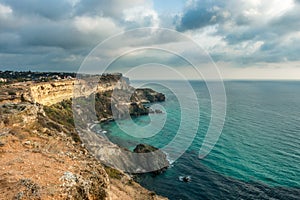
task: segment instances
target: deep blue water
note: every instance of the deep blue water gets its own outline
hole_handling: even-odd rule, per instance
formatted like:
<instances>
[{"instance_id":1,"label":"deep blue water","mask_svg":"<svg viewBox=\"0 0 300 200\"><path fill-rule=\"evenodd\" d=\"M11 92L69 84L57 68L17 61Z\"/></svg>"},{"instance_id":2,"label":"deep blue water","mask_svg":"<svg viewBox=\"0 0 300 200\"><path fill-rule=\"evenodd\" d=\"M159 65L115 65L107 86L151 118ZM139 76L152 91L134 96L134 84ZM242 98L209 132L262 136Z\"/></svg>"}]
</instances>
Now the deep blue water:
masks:
<instances>
[{"instance_id":1,"label":"deep blue water","mask_svg":"<svg viewBox=\"0 0 300 200\"><path fill-rule=\"evenodd\" d=\"M224 83L227 97L227 113L222 134L214 148L206 158L198 159L198 153L209 125L211 110L211 101L205 82L191 82L198 97L200 109L200 119L198 132L192 144L182 156L174 162L166 172L158 176L142 175L138 177L139 183L145 187L171 199L300 199L300 82L268 81L229 81ZM177 98L168 88L152 85L151 87L166 94L167 98L165 102L161 103L165 110L165 116L158 114L154 116L159 119L167 116L167 120L162 130L155 136L143 139L133 137L128 135L119 128L115 121L101 126L108 131L107 135L111 141L132 150L138 143L146 143L160 148L168 144L176 134L180 123L182 113ZM141 116L133 119L136 124L143 126L149 124L150 116ZM178 176L189 175L193 178L190 183L179 182ZM178 88L182 86L181 82L173 81L173 86ZM186 118L184 124L196 119ZM189 134L188 128L185 134ZM125 119L122 123L127 123Z\"/></svg>"}]
</instances>

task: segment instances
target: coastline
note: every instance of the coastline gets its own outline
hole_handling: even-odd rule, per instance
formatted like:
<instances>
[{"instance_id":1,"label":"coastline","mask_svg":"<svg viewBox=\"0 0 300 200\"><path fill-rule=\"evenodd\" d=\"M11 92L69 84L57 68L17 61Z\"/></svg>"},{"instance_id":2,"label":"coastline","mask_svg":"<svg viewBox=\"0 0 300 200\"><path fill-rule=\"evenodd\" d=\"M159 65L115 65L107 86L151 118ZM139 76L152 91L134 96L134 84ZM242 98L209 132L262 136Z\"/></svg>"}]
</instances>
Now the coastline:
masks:
<instances>
[{"instance_id":1,"label":"coastline","mask_svg":"<svg viewBox=\"0 0 300 200\"><path fill-rule=\"evenodd\" d=\"M50 85L49 92L54 87L54 93L49 93L44 89L43 95L47 94L54 95L44 101L43 96L34 94L33 93L41 90L33 90L32 87L43 87L40 82L37 86L27 84L17 84L13 86L5 85L3 92L15 90L14 94L6 93L6 96L2 95L0 99L1 104L0 111L2 113L0 127L5 133L1 134L0 140L1 142L0 153L3 169L5 169L11 159L22 157L20 152L27 152L27 157L35 167L26 163L22 158L22 165L21 169L15 169L20 165L15 163L7 170L2 173L0 183L2 188L6 190L12 184L20 184L20 187L13 190L1 193L10 196L20 196L32 199L47 198L63 199L71 197L74 199L85 196L89 199L94 199L95 195L104 196L99 199L116 199L121 194L123 199L165 199L143 188L122 172L108 171L100 162L95 160L95 156L92 152L88 151L86 145L82 145L72 124L70 109L70 100L65 100L66 92L59 98L59 91L66 86L70 92L69 85L63 85L67 82L62 81L54 86L50 84L46 83L47 87ZM51 172L46 169L49 167L55 169L52 165L61 162L59 170ZM99 123L105 123L113 119L107 116L99 119ZM82 173L87 170L86 163L94 168L88 173ZM51 164L45 164L47 156L51 156ZM50 104L50 102L56 97L63 100L58 102L54 101ZM95 184L101 184L100 190L93 188ZM95 172L94 170L102 171L94 176L88 175ZM49 175L39 172L42 170L48 171ZM53 189L51 194L46 191L50 190L49 183ZM9 152L14 152L12 157L8 157ZM51 182L47 182L51 173L52 175ZM12 141L17 141L18 145L14 146ZM49 147L52 149L53 153L47 152ZM54 138L57 143L50 145ZM75 188L83 188L81 193ZM94 178L100 182L93 183ZM115 177L116 173L120 173L120 176ZM41 154L36 161L35 157ZM35 187L35 190L30 190L31 187ZM134 113L135 117L139 113ZM57 156L55 152L60 152ZM75 179L80 181L75 183ZM32 175L33 171L36 176ZM112 83L109 87L113 87ZM12 182L7 180L15 180Z\"/></svg>"}]
</instances>

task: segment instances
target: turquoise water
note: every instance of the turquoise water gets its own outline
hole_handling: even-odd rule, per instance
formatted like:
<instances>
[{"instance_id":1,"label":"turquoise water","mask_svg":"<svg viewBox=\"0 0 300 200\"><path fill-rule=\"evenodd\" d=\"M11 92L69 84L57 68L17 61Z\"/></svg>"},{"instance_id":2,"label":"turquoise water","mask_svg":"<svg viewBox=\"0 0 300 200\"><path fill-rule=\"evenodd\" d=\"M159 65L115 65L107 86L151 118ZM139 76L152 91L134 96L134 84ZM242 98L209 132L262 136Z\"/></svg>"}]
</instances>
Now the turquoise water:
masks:
<instances>
[{"instance_id":1,"label":"turquoise water","mask_svg":"<svg viewBox=\"0 0 300 200\"><path fill-rule=\"evenodd\" d=\"M227 112L225 124L222 134L214 148L208 156L203 159L198 159L198 154L209 124L211 108L210 98L205 83L195 81L191 83L199 99L200 115L199 129L193 143L181 157L175 161L169 169L163 174L158 176L144 175L139 176L138 180L143 186L171 199L299 199L300 195L300 82L265 82L239 81L225 82L227 101ZM146 143L161 148L170 142L176 134L181 120L181 111L175 95L168 89L154 84L151 87L166 94L167 100L160 104L164 107L166 116L155 114L156 119L167 117L165 125L157 135L146 139L135 138L126 134L113 122L101 126L108 131L107 136L113 142L132 150L138 143ZM150 119L148 115L132 119L140 126L148 125ZM189 183L179 182L178 176L189 175L193 178ZM181 82L172 81L174 87L181 87ZM194 119L184 119L185 124ZM129 123L124 119L123 124ZM186 135L190 134L187 128Z\"/></svg>"}]
</instances>

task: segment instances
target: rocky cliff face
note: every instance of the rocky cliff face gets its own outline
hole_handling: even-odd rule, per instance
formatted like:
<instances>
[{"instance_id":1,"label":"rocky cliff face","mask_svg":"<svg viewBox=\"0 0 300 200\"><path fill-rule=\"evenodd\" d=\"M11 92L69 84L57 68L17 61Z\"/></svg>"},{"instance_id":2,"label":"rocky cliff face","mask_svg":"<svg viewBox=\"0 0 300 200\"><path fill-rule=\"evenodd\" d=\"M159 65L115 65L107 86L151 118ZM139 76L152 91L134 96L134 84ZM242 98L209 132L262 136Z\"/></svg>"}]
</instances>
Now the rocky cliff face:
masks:
<instances>
[{"instance_id":1,"label":"rocky cliff face","mask_svg":"<svg viewBox=\"0 0 300 200\"><path fill-rule=\"evenodd\" d=\"M65 125L64 122L58 123L47 116L42 105L36 105L29 103L20 103L16 104L5 104L0 106L0 199L26 199L30 200L49 199L66 199L70 200L83 199L122 199L126 200L137 199L147 199L151 200L160 199L164 199L145 189L135 182L127 175L120 171L108 167L104 167L80 142L76 142L70 133L74 127ZM60 114L62 118L67 118L67 115ZM66 114L67 110L59 109Z\"/></svg>"},{"instance_id":2,"label":"rocky cliff face","mask_svg":"<svg viewBox=\"0 0 300 200\"><path fill-rule=\"evenodd\" d=\"M43 83L33 84L29 86L31 95L33 100L37 103L44 105L50 105L55 104L68 99L73 98L74 94L75 85L80 83L83 96L88 96L92 93L103 93L107 91L111 91L117 88L125 89L130 88L129 83L127 78L122 77L122 75L113 75L107 74L99 77L95 77L90 81L99 81L94 87L90 87L89 81L83 80L72 80L56 81Z\"/></svg>"},{"instance_id":3,"label":"rocky cliff face","mask_svg":"<svg viewBox=\"0 0 300 200\"><path fill-rule=\"evenodd\" d=\"M104 121L114 119L128 118L132 115L134 116L145 115L152 111L143 104L158 101L164 101L165 97L163 94L148 88L140 89L136 89L130 86L128 78L123 77L121 74L107 74L102 76L94 76L90 78L84 79L55 81L38 83L31 82L19 83L1 86L0 95L0 104L25 103L37 104L45 106L45 107L57 104L64 101L67 101L73 98L73 109L77 112L73 113L88 124L92 123L95 121Z\"/></svg>"},{"instance_id":4,"label":"rocky cliff face","mask_svg":"<svg viewBox=\"0 0 300 200\"><path fill-rule=\"evenodd\" d=\"M30 88L31 95L34 102L44 105L51 105L60 102L64 100L69 99L73 96L73 89L75 82L76 81L70 80L66 81L49 82L43 83L33 84L29 86Z\"/></svg>"},{"instance_id":5,"label":"rocky cliff face","mask_svg":"<svg viewBox=\"0 0 300 200\"><path fill-rule=\"evenodd\" d=\"M122 161L115 160L116 157L108 157L113 152L123 152L121 148L97 136L88 129L81 130L86 135L80 138L75 130L72 109L72 103L70 99L73 95L74 80L46 83L24 83L2 86L0 94L0 170L0 199L126 199L164 199L147 190L136 183L128 176L122 172L102 165L98 160L108 164L115 162L119 164L124 161L131 163L130 158L123 157ZM112 90L116 88L120 90L132 90L127 79L119 75L107 75L100 78L96 91L99 98L96 102L97 116L99 120L113 116L110 105ZM135 93L130 101L124 104L131 106L129 114L137 114L148 113L147 109L143 106L142 101L152 101L140 91L140 95ZM95 136L96 146L89 148L82 145L81 140L87 138L92 140ZM96 92L86 87L86 94L83 98L88 98L91 92ZM154 99L160 99L161 94L150 92ZM115 106L121 102L117 101Z\"/></svg>"},{"instance_id":6,"label":"rocky cliff face","mask_svg":"<svg viewBox=\"0 0 300 200\"><path fill-rule=\"evenodd\" d=\"M27 82L1 86L0 97L0 104L9 103L18 103L26 101L27 102L36 103L49 106L50 105L55 104L67 99L73 98L75 85L81 85L82 95L84 96L88 96L92 93L102 93L107 91L111 91L115 89L131 89L128 78L123 77L121 74L114 75L108 74L106 75L93 77L91 81L97 81L94 87L90 87L90 84L88 80L74 80L76 79L36 83L32 82Z\"/></svg>"},{"instance_id":7,"label":"rocky cliff face","mask_svg":"<svg viewBox=\"0 0 300 200\"><path fill-rule=\"evenodd\" d=\"M108 199L108 195L110 183L109 178L103 166L84 149L80 144L75 142L68 134L68 129L50 119L46 116L42 106L28 103L20 103L18 104L5 104L0 107L0 169L0 199Z\"/></svg>"},{"instance_id":8,"label":"rocky cliff face","mask_svg":"<svg viewBox=\"0 0 300 200\"><path fill-rule=\"evenodd\" d=\"M5 85L0 86L0 104L11 103L20 103L24 101L34 102L33 101L33 99L31 95L30 88L30 83L17 83L19 84Z\"/></svg>"}]
</instances>

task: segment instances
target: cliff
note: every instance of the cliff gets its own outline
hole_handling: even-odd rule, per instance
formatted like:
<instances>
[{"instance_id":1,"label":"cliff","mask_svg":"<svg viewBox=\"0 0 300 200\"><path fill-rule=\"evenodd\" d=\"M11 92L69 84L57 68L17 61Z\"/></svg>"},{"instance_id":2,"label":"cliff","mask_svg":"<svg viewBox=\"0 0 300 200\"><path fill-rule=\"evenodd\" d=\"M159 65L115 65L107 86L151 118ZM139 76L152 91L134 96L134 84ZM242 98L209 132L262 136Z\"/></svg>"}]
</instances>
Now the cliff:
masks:
<instances>
[{"instance_id":1,"label":"cliff","mask_svg":"<svg viewBox=\"0 0 300 200\"><path fill-rule=\"evenodd\" d=\"M71 101L75 80L69 80L41 83L28 82L2 86L0 96L0 169L0 199L125 199L163 199L134 182L129 176L120 171L103 165L99 161L109 165L111 161L116 162L114 158L108 157L108 152L115 151L121 151L119 147L107 141L99 144L102 152L96 152L81 143L82 137L78 138L78 133L75 129ZM99 120L112 117L111 107L103 105L111 101L112 88L131 90L128 79L114 75L106 75L100 79L96 91L98 98L96 108L98 107L97 116ZM129 114L143 114L148 112L141 102L150 101L145 95L135 94L130 105L139 105L138 108L132 109ZM89 98L91 90L86 89L86 95L80 98ZM163 94L154 92L153 95L157 98ZM93 133L85 129L86 136ZM121 84L116 85L118 81L122 78ZM98 137L101 141L104 138ZM143 109L143 112L138 109Z\"/></svg>"},{"instance_id":2,"label":"cliff","mask_svg":"<svg viewBox=\"0 0 300 200\"><path fill-rule=\"evenodd\" d=\"M113 75L108 74L97 77L93 77L91 81L96 81L95 87L89 86L92 84L87 80L74 80L76 79L36 83L32 82L19 83L1 86L0 97L0 104L11 103L19 103L23 102L36 103L46 106L48 106L62 102L64 100L69 100L75 96L79 98L78 94L85 98L89 97L93 94L95 95L97 105L95 107L100 119L111 118L113 113L111 111L111 104L118 113L120 119L127 114L125 110L130 110L129 114L136 115L148 114L149 112L143 105L143 103L158 101L164 101L165 97L164 95L148 88L142 89L136 89L130 86L128 78L124 77L120 74ZM74 94L74 92L77 89L81 91ZM128 94L133 95L128 98ZM94 98L94 96L90 97Z\"/></svg>"},{"instance_id":3,"label":"cliff","mask_svg":"<svg viewBox=\"0 0 300 200\"><path fill-rule=\"evenodd\" d=\"M37 103L44 105L52 105L71 98L74 96L74 88L75 84L81 84L86 88L82 88L87 91L83 94L87 96L94 92L100 92L111 91L116 87L118 83L123 86L129 87L128 80L120 75L107 75L104 77L99 77L99 82L95 91L91 88L85 87L89 84L84 83L87 81L81 80L79 81L74 79L68 80L59 80L55 81L45 82L36 83L31 81L5 85L1 85L0 98L0 104L9 103L18 103L26 101L26 102Z\"/></svg>"},{"instance_id":4,"label":"cliff","mask_svg":"<svg viewBox=\"0 0 300 200\"><path fill-rule=\"evenodd\" d=\"M38 83L32 82L27 82L1 86L0 99L0 104L28 102L40 104L44 106L50 106L61 102L65 100L69 100L75 96L79 103L83 101L90 105L94 98L95 100L95 108L89 108L92 109L96 109L98 119L92 119L95 120L104 121L113 118L113 113L115 118L125 118L131 115L144 115L149 113L149 109L144 106L144 103L154 102L155 101L165 101L165 96L161 93L159 93L149 88L140 89L136 89L130 86L128 78L124 77L120 74L113 75L109 74L105 75L92 77L91 80L74 79L70 80L64 80ZM75 101L78 107L81 105ZM73 93L77 90L81 90L79 92ZM86 116L91 115L86 112ZM96 85L92 83L96 81ZM113 109L115 113L112 112Z\"/></svg>"},{"instance_id":5,"label":"cliff","mask_svg":"<svg viewBox=\"0 0 300 200\"><path fill-rule=\"evenodd\" d=\"M75 141L70 132L75 131L70 127L56 122L50 119L44 111L42 106L28 103L21 103L17 104L5 104L0 107L0 188L0 199L88 199L154 199L164 199L143 188L132 180L129 176L120 171L104 166L88 151L80 143Z\"/></svg>"}]
</instances>

